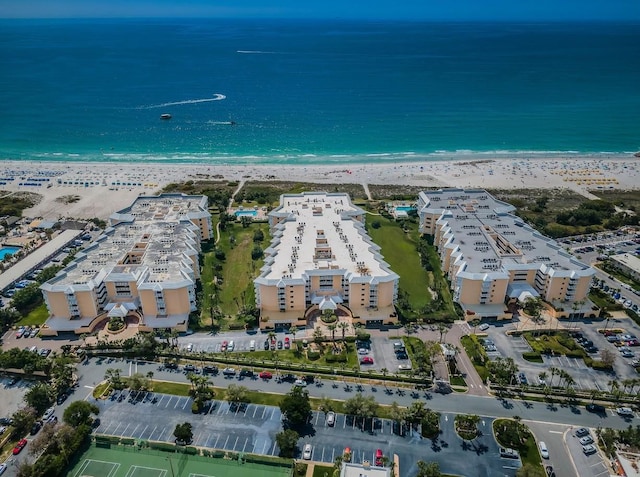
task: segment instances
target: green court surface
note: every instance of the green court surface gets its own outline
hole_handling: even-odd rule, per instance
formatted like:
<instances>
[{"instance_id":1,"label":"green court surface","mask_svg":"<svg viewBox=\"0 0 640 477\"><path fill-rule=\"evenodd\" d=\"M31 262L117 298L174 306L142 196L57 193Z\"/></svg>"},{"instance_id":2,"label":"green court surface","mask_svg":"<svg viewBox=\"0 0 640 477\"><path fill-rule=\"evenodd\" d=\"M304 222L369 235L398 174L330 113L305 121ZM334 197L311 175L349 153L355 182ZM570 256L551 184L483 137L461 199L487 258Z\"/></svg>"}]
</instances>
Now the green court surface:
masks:
<instances>
[{"instance_id":1,"label":"green court surface","mask_svg":"<svg viewBox=\"0 0 640 477\"><path fill-rule=\"evenodd\" d=\"M138 450L134 447L113 446L109 448L97 447L92 445L79 459L77 464L65 475L69 477L245 477L291 477L293 468L273 465L268 465L249 462L241 463L235 460L198 456L144 449Z\"/></svg>"}]
</instances>

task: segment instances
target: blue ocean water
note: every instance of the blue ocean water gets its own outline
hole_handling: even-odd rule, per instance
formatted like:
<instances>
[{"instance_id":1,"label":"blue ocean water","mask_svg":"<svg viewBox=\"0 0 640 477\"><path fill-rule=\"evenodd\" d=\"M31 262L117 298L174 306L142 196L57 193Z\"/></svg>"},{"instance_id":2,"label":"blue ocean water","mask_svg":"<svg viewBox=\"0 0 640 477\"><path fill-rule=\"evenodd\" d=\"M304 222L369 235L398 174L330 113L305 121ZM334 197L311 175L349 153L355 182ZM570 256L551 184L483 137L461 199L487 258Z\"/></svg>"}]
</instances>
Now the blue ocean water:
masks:
<instances>
[{"instance_id":1,"label":"blue ocean water","mask_svg":"<svg viewBox=\"0 0 640 477\"><path fill-rule=\"evenodd\" d=\"M638 24L602 23L541 24L431 23L198 19L190 20L93 20L1 21L0 30L0 158L48 160L307 163L439 159L462 153L494 154L577 153L614 153L640 150L640 29ZM159 120L162 113L172 114L172 120Z\"/></svg>"}]
</instances>

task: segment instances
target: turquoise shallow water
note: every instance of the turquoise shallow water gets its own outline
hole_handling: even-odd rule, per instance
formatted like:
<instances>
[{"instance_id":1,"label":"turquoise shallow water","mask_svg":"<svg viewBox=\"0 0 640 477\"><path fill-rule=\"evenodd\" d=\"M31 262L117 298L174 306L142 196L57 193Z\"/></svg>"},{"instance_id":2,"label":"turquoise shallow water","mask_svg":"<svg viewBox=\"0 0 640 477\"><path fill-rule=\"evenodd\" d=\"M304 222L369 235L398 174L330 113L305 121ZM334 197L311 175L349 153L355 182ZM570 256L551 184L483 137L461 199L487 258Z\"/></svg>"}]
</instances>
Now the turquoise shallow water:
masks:
<instances>
[{"instance_id":1,"label":"turquoise shallow water","mask_svg":"<svg viewBox=\"0 0 640 477\"><path fill-rule=\"evenodd\" d=\"M86 21L1 21L0 30L0 159L214 163L330 163L441 159L469 153L482 155L607 154L640 150L640 24L486 24L255 21L245 20L128 20ZM172 120L159 120L162 113L172 114Z\"/></svg>"}]
</instances>

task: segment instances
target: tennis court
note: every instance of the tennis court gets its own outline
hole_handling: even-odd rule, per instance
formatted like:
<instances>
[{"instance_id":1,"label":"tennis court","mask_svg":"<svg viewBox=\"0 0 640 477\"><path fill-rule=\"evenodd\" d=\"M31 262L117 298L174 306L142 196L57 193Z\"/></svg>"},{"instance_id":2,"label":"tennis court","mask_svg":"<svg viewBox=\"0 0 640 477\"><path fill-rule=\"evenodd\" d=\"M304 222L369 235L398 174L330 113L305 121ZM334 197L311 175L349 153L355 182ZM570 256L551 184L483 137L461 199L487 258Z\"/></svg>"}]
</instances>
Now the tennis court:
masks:
<instances>
[{"instance_id":1,"label":"tennis court","mask_svg":"<svg viewBox=\"0 0 640 477\"><path fill-rule=\"evenodd\" d=\"M139 450L135 447L124 446L98 447L92 445L80 458L77 464L67 473L67 477L254 477L258 475L262 477L292 477L292 467L246 462L242 463L235 460L191 455L153 450L144 448Z\"/></svg>"}]
</instances>

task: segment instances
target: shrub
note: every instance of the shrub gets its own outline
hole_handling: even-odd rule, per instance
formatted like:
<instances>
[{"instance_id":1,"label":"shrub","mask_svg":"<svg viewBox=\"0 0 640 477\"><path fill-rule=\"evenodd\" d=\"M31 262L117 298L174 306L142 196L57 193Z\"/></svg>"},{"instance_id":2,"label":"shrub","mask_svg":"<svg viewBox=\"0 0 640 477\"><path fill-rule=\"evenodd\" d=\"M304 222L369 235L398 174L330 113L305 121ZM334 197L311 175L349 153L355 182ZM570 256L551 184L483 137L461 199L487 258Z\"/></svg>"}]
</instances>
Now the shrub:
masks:
<instances>
[{"instance_id":1,"label":"shrub","mask_svg":"<svg viewBox=\"0 0 640 477\"><path fill-rule=\"evenodd\" d=\"M541 353L533 351L534 352L526 352L522 355L524 359L530 362L534 362L541 363L543 362L542 358Z\"/></svg>"},{"instance_id":2,"label":"shrub","mask_svg":"<svg viewBox=\"0 0 640 477\"><path fill-rule=\"evenodd\" d=\"M191 409L192 413L197 414L201 412L200 404L198 401L194 401L192 404Z\"/></svg>"},{"instance_id":3,"label":"shrub","mask_svg":"<svg viewBox=\"0 0 640 477\"><path fill-rule=\"evenodd\" d=\"M318 360L321 356L320 352L316 351L309 351L311 350L307 351L307 358L312 361Z\"/></svg>"},{"instance_id":4,"label":"shrub","mask_svg":"<svg viewBox=\"0 0 640 477\"><path fill-rule=\"evenodd\" d=\"M342 353L336 355L332 354L328 354L325 358L327 363L346 363L347 361L347 355Z\"/></svg>"},{"instance_id":5,"label":"shrub","mask_svg":"<svg viewBox=\"0 0 640 477\"><path fill-rule=\"evenodd\" d=\"M226 255L224 251L220 250L216 250L214 256L215 254L216 259L223 261L226 259Z\"/></svg>"}]
</instances>

